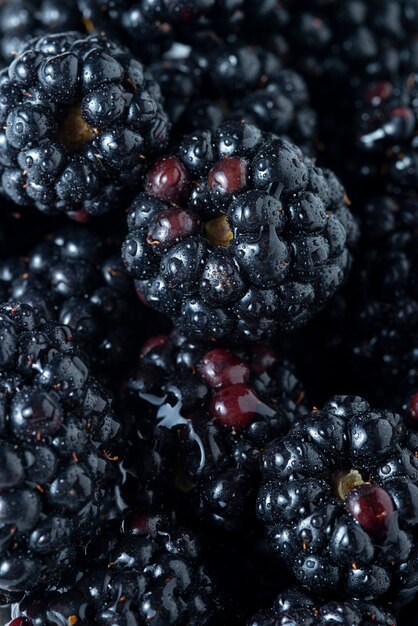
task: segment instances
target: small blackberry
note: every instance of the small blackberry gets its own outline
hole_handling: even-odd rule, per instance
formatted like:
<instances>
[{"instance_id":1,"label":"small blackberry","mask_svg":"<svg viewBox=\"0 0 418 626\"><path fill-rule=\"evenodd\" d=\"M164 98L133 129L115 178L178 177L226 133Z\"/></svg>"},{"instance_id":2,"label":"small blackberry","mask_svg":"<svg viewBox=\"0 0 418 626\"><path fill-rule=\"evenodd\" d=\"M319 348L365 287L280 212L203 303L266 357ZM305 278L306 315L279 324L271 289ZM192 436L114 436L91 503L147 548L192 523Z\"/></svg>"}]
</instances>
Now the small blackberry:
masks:
<instances>
[{"instance_id":1,"label":"small blackberry","mask_svg":"<svg viewBox=\"0 0 418 626\"><path fill-rule=\"evenodd\" d=\"M272 609L261 611L247 622L247 626L306 626L324 626L328 624L338 624L342 626L397 626L394 616L370 603L353 600L342 602L338 601L322 602L296 587L282 592L276 599Z\"/></svg>"},{"instance_id":2,"label":"small blackberry","mask_svg":"<svg viewBox=\"0 0 418 626\"><path fill-rule=\"evenodd\" d=\"M168 120L162 107L159 88L140 63L125 49L102 36L83 37L77 33L69 32L33 40L0 76L0 118L4 129L0 136L0 169L3 192L19 205L33 205L46 213L83 211L93 215L103 213L121 204L120 193L129 193L129 187L135 184L147 158L164 148L168 138Z\"/></svg>"},{"instance_id":3,"label":"small blackberry","mask_svg":"<svg viewBox=\"0 0 418 626\"><path fill-rule=\"evenodd\" d=\"M132 364L132 356L136 356L141 342L143 319L141 306L136 296L133 284L125 269L118 253L118 240L102 237L100 233L84 226L71 225L57 230L49 235L23 258L12 257L0 263L0 294L2 300L18 300L38 309L45 318L69 326L74 332L80 346L89 356L96 375L110 383L116 376L120 378Z\"/></svg>"},{"instance_id":4,"label":"small blackberry","mask_svg":"<svg viewBox=\"0 0 418 626\"><path fill-rule=\"evenodd\" d=\"M51 33L82 29L81 15L76 8L71 0L8 0L0 6L0 49L3 57L9 62L18 53L20 53L28 42L35 37L41 36Z\"/></svg>"},{"instance_id":5,"label":"small blackberry","mask_svg":"<svg viewBox=\"0 0 418 626\"><path fill-rule=\"evenodd\" d=\"M192 508L207 522L231 529L255 525L255 489L259 476L259 459L262 448L273 438L287 432L295 417L303 413L304 393L291 365L265 345L256 343L247 348L230 350L202 343L190 342L174 334L172 337L158 336L149 340L144 346L139 364L127 382L125 393L133 416L132 433L133 445L141 468L146 460L149 482L168 494L166 498L183 496L184 509ZM141 469L140 477L144 478L145 470ZM151 449L153 464L149 461Z\"/></svg>"},{"instance_id":6,"label":"small blackberry","mask_svg":"<svg viewBox=\"0 0 418 626\"><path fill-rule=\"evenodd\" d=\"M207 626L221 623L226 613L217 595L216 589L202 562L201 550L198 538L193 531L181 527L167 516L137 512L128 514L123 521L120 531L110 530L92 541L87 550L87 560L81 561L73 575L74 583L49 593L28 595L13 612L17 620L22 619L26 626L45 626L61 624L83 624L91 626L118 625L126 624L162 626Z\"/></svg>"},{"instance_id":7,"label":"small blackberry","mask_svg":"<svg viewBox=\"0 0 418 626\"><path fill-rule=\"evenodd\" d=\"M332 172L318 168L294 145L283 139L273 137L246 123L230 122L222 125L215 133L200 131L184 138L177 150L155 162L144 176L145 193L137 195L128 216L129 234L123 246L123 256L127 269L136 280L141 298L150 306L172 318L180 332L207 338L227 337L232 341L270 338L277 330L288 330L301 325L318 312L335 293L346 277L350 266L350 252L357 238L357 225L348 207L344 189Z\"/></svg>"},{"instance_id":8,"label":"small blackberry","mask_svg":"<svg viewBox=\"0 0 418 626\"><path fill-rule=\"evenodd\" d=\"M263 454L263 484L258 495L258 512L260 520L265 524L272 549L285 560L300 583L312 591L326 596L368 600L386 596L400 604L411 601L416 593L418 548L414 532L418 524L418 439L415 430L410 430L400 416L389 411L371 409L367 401L355 396L334 396L323 407L294 422L288 435L267 445Z\"/></svg>"},{"instance_id":9,"label":"small blackberry","mask_svg":"<svg viewBox=\"0 0 418 626\"><path fill-rule=\"evenodd\" d=\"M68 327L45 322L35 310L25 304L11 303L0 306L0 332L1 338L0 363L1 408L0 429L0 515L2 539L0 553L0 588L2 603L38 587L45 589L57 583L63 571L72 566L76 548L85 544L99 521L106 493L110 493L115 480L111 450L120 427L114 416L109 395L90 375L84 356L80 353Z\"/></svg>"}]
</instances>

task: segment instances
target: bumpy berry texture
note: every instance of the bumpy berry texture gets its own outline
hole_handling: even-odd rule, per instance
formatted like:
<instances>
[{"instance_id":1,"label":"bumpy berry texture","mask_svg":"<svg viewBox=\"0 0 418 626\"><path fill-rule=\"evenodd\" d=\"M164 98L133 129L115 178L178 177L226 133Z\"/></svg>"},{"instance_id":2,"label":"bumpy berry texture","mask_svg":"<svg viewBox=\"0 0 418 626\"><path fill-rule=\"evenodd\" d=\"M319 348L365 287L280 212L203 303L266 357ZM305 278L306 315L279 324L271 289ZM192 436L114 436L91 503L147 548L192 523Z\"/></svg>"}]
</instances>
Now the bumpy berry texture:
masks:
<instances>
[{"instance_id":1,"label":"bumpy berry texture","mask_svg":"<svg viewBox=\"0 0 418 626\"><path fill-rule=\"evenodd\" d=\"M266 446L263 456L263 483L258 498L258 513L267 530L272 549L285 560L300 583L318 594L335 594L353 599L374 599L386 595L400 603L412 600L417 582L417 547L414 532L418 523L418 488L417 437L415 429L410 430L400 416L389 411L371 409L366 400L353 396L335 396L328 401L321 410L317 409L293 424L287 437L275 441Z\"/></svg>"},{"instance_id":2,"label":"bumpy berry texture","mask_svg":"<svg viewBox=\"0 0 418 626\"><path fill-rule=\"evenodd\" d=\"M306 74L314 78L323 77L337 79L346 84L364 77L396 77L401 72L417 71L417 47L416 32L418 24L418 6L416 0L304 0L288 3L291 23L290 30L291 56Z\"/></svg>"},{"instance_id":3,"label":"bumpy berry texture","mask_svg":"<svg viewBox=\"0 0 418 626\"><path fill-rule=\"evenodd\" d=\"M78 30L82 29L81 14L76 10L75 3L70 0L9 0L0 6L0 48L3 57L10 62L17 53L22 51L26 44L35 37L45 35L49 33L57 33L70 30Z\"/></svg>"},{"instance_id":4,"label":"bumpy berry texture","mask_svg":"<svg viewBox=\"0 0 418 626\"><path fill-rule=\"evenodd\" d=\"M345 339L345 346L351 360L354 354L355 369L366 384L376 392L390 394L393 403L396 395L418 384L418 357L415 346L418 340L418 234L416 228L418 221L418 201L413 198L389 196L380 196L367 203L363 212L364 245L353 278L351 304L346 301L350 330Z\"/></svg>"},{"instance_id":5,"label":"bumpy berry texture","mask_svg":"<svg viewBox=\"0 0 418 626\"><path fill-rule=\"evenodd\" d=\"M225 348L190 342L174 335L151 338L143 347L141 361L126 384L126 394L135 418L132 425L133 445L140 463L149 458L145 450L152 450L154 464L149 472L149 481L157 482L166 493L169 489L179 498L183 493L184 509L193 508L205 521L231 529L255 524L255 490L259 476L259 461L262 448L275 437L286 433L294 419L303 413L304 393L291 365L264 344L256 344L248 348L229 350Z\"/></svg>"},{"instance_id":6,"label":"bumpy berry texture","mask_svg":"<svg viewBox=\"0 0 418 626\"><path fill-rule=\"evenodd\" d=\"M270 0L192 0L114 0L77 0L85 22L95 28L114 33L122 40L129 43L130 47L141 54L145 46L154 46L154 55L165 48L169 48L173 41L193 42L197 34L210 32L211 37L237 35L254 40L257 30L267 26L277 34L280 39L282 48L288 50L284 34L289 15L282 5L273 7Z\"/></svg>"},{"instance_id":7,"label":"bumpy berry texture","mask_svg":"<svg viewBox=\"0 0 418 626\"><path fill-rule=\"evenodd\" d=\"M174 152L157 160L146 173L144 180L145 192L137 196L128 215L129 234L123 246L123 256L127 269L135 279L140 297L150 306L170 317L183 334L210 338L228 337L229 341L265 339L280 331L300 326L317 313L336 292L347 276L351 260L350 252L357 238L357 224L350 211L344 189L332 172L319 169L294 145L283 139L272 137L247 123L231 122L222 125L215 133L200 131L186 137Z\"/></svg>"},{"instance_id":8,"label":"bumpy berry texture","mask_svg":"<svg viewBox=\"0 0 418 626\"><path fill-rule=\"evenodd\" d=\"M127 274L120 257L120 242L88 227L72 225L57 230L46 236L44 240L22 258L13 257L0 262L0 301L18 300L38 309L47 320L53 320L70 327L74 332L79 346L88 354L96 375L103 379L119 379L133 363L141 342L143 324L142 307L137 299L132 281Z\"/></svg>"},{"instance_id":9,"label":"bumpy berry texture","mask_svg":"<svg viewBox=\"0 0 418 626\"><path fill-rule=\"evenodd\" d=\"M13 303L0 306L1 347L0 356L1 409L0 432L1 461L0 476L0 510L2 539L0 555L0 588L3 601L39 586L45 589L57 582L62 571L71 566L76 548L86 542L99 520L106 493L111 494L114 475L111 451L119 432L119 425L113 413L109 394L90 376L84 355L79 351L69 328L44 321L35 310L24 304Z\"/></svg>"},{"instance_id":10,"label":"bumpy berry texture","mask_svg":"<svg viewBox=\"0 0 418 626\"><path fill-rule=\"evenodd\" d=\"M317 128L316 114L311 107L307 85L301 75L290 69L282 67L279 59L262 48L241 43L228 44L224 42L214 45L212 41L202 48L184 47L182 56L175 46L172 53L173 58L168 55L150 66L151 71L160 84L168 113L173 124L175 135L205 129L215 130L225 118L249 121L264 130L287 136L303 148L305 154L313 154Z\"/></svg>"},{"instance_id":11,"label":"bumpy berry texture","mask_svg":"<svg viewBox=\"0 0 418 626\"><path fill-rule=\"evenodd\" d=\"M418 74L409 74L396 81L383 81L370 83L361 93L356 102L357 110L352 137L355 137L355 157L351 166L353 173L361 176L362 180L379 191L387 182L394 191L400 190L408 192L416 187L418 176L418 154L416 146L416 129L418 117L417 99L418 93Z\"/></svg>"},{"instance_id":12,"label":"bumpy berry texture","mask_svg":"<svg viewBox=\"0 0 418 626\"><path fill-rule=\"evenodd\" d=\"M64 624L85 624L91 626L134 624L140 626L150 624L157 626L207 626L221 623L226 613L217 595L216 589L203 564L199 539L193 531L183 528L166 516L137 513L130 513L125 519L120 530L110 529L94 540L87 550L87 560L78 564L80 571L72 573L76 582L55 592L28 595L15 610L28 626Z\"/></svg>"},{"instance_id":13,"label":"bumpy berry texture","mask_svg":"<svg viewBox=\"0 0 418 626\"><path fill-rule=\"evenodd\" d=\"M0 168L3 192L19 205L33 205L46 213L61 212L99 214L121 205L121 194L128 195L130 186L135 184L147 158L163 149L168 139L168 119L162 107L160 91L156 83L145 71L142 65L124 48L101 36L82 37L79 33L69 32L33 40L0 76L0 117L3 128L0 138Z\"/></svg>"},{"instance_id":14,"label":"bumpy berry texture","mask_svg":"<svg viewBox=\"0 0 418 626\"><path fill-rule=\"evenodd\" d=\"M338 624L342 626L396 626L397 623L394 616L370 603L362 601L338 601L322 602L296 587L287 590L278 595L272 609L261 611L247 622L247 626L294 626L298 625L309 626L324 626L328 624Z\"/></svg>"}]
</instances>

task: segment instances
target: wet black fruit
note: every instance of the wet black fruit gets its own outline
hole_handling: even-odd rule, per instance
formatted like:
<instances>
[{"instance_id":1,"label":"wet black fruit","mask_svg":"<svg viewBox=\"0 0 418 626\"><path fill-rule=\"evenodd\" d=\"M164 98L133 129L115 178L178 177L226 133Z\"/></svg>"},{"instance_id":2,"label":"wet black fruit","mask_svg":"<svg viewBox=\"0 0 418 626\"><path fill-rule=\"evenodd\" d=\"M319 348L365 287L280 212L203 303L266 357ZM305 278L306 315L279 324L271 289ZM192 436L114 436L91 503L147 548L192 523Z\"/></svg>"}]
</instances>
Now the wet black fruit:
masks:
<instances>
[{"instance_id":1,"label":"wet black fruit","mask_svg":"<svg viewBox=\"0 0 418 626\"><path fill-rule=\"evenodd\" d=\"M11 303L0 306L0 331L1 339L0 362L1 411L0 420L0 525L1 531L0 564L0 587L2 601L18 597L24 592L39 587L45 589L57 583L64 571L72 566L76 549L86 543L100 520L100 516L115 481L112 451L120 426L114 415L109 394L91 376L83 353L79 352L71 330L67 327L45 322L35 310L25 304Z\"/></svg>"},{"instance_id":2,"label":"wet black fruit","mask_svg":"<svg viewBox=\"0 0 418 626\"><path fill-rule=\"evenodd\" d=\"M60 624L86 624L94 626L135 624L139 626L147 624L158 626L207 626L222 623L222 618L227 619L226 612L219 599L214 584L203 563L198 537L194 531L182 527L167 516L140 512L127 514L119 531L111 529L95 539L87 549L87 558L77 564L77 569L72 572L73 583L48 594L33 594L26 597L13 611L26 619L27 626L46 626Z\"/></svg>"},{"instance_id":3,"label":"wet black fruit","mask_svg":"<svg viewBox=\"0 0 418 626\"><path fill-rule=\"evenodd\" d=\"M33 205L47 213L61 212L99 214L121 205L121 194L129 194L129 188L135 184L149 156L162 150L168 139L168 119L162 107L159 88L140 63L126 49L102 36L84 37L76 32L34 39L0 76L0 117L3 128L0 138L0 169L3 192L19 205Z\"/></svg>"},{"instance_id":4,"label":"wet black fruit","mask_svg":"<svg viewBox=\"0 0 418 626\"><path fill-rule=\"evenodd\" d=\"M259 478L259 463L261 451L268 441L287 432L295 418L303 413L304 393L291 365L263 343L229 350L224 346L212 346L205 343L192 343L175 335L170 338L158 335L143 346L141 361L126 383L126 396L132 415L132 440L134 459L139 467L139 478L151 485L155 491L167 494L166 499L183 500L182 508L198 514L204 522L231 529L255 526L255 487Z\"/></svg>"},{"instance_id":5,"label":"wet black fruit","mask_svg":"<svg viewBox=\"0 0 418 626\"><path fill-rule=\"evenodd\" d=\"M416 591L416 577L417 549L415 532L418 522L418 489L417 438L415 430L409 430L404 420L396 413L371 409L364 399L354 396L334 396L324 406L294 423L288 435L267 445L263 455L263 483L258 498L258 513L267 530L272 548L288 565L299 582L312 591L328 597L343 597L368 600L390 595L397 603L412 601Z\"/></svg>"},{"instance_id":6,"label":"wet black fruit","mask_svg":"<svg viewBox=\"0 0 418 626\"><path fill-rule=\"evenodd\" d=\"M127 269L137 281L137 288L145 303L170 317L182 333L209 338L227 337L231 341L263 339L302 325L326 304L346 278L350 266L351 250L357 238L357 224L350 211L344 189L332 172L318 168L297 147L286 140L269 136L253 126L238 122L223 124L215 133L201 131L185 137L176 151L156 161L146 174L144 181L145 192L137 196L128 215L129 234L123 246L123 256Z\"/></svg>"}]
</instances>

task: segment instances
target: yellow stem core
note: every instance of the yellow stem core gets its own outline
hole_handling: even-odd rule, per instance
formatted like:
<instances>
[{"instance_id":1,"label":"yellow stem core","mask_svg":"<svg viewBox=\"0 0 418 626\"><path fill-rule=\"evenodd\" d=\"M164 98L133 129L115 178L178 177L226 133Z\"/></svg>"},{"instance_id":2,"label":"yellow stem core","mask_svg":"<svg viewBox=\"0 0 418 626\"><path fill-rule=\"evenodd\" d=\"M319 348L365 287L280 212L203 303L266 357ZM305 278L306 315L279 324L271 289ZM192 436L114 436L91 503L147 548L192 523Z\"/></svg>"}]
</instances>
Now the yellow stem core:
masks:
<instances>
[{"instance_id":1,"label":"yellow stem core","mask_svg":"<svg viewBox=\"0 0 418 626\"><path fill-rule=\"evenodd\" d=\"M89 126L82 116L79 105L73 105L69 109L61 127L59 131L59 136L61 140L65 145L69 151L74 152L81 144L90 140L97 132Z\"/></svg>"},{"instance_id":2,"label":"yellow stem core","mask_svg":"<svg viewBox=\"0 0 418 626\"><path fill-rule=\"evenodd\" d=\"M213 246L222 246L227 247L233 238L233 234L229 226L226 214L209 221L205 225L206 237Z\"/></svg>"},{"instance_id":3,"label":"yellow stem core","mask_svg":"<svg viewBox=\"0 0 418 626\"><path fill-rule=\"evenodd\" d=\"M336 475L334 482L334 489L335 493L340 499L340 500L344 501L349 492L355 487L365 483L361 475L357 470L352 469L340 473Z\"/></svg>"}]
</instances>

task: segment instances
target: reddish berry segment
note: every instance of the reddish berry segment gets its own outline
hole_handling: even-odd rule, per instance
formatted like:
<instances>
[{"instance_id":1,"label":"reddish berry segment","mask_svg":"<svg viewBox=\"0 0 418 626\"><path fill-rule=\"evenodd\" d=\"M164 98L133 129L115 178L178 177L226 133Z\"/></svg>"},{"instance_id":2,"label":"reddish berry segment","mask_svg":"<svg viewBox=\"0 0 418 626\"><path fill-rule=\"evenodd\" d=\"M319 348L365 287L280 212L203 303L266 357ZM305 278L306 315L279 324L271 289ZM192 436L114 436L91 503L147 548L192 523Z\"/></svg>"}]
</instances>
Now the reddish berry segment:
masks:
<instances>
[{"instance_id":1,"label":"reddish berry segment","mask_svg":"<svg viewBox=\"0 0 418 626\"><path fill-rule=\"evenodd\" d=\"M387 535L391 524L394 511L394 505L392 499L384 489L379 486L365 483L351 490L346 499L346 507L349 512L368 533L385 538Z\"/></svg>"},{"instance_id":2,"label":"reddish berry segment","mask_svg":"<svg viewBox=\"0 0 418 626\"><path fill-rule=\"evenodd\" d=\"M277 363L277 353L267 344L259 342L253 344L251 347L251 354L249 362L250 370L255 374L260 374L267 371Z\"/></svg>"},{"instance_id":3,"label":"reddish berry segment","mask_svg":"<svg viewBox=\"0 0 418 626\"><path fill-rule=\"evenodd\" d=\"M418 392L412 396L412 397L409 403L407 414L407 418L408 426L415 429L418 429Z\"/></svg>"},{"instance_id":4,"label":"reddish berry segment","mask_svg":"<svg viewBox=\"0 0 418 626\"><path fill-rule=\"evenodd\" d=\"M232 157L218 162L211 169L208 176L208 185L210 189L222 193L233 193L244 188L246 184L247 168L246 162L242 159L236 157Z\"/></svg>"},{"instance_id":5,"label":"reddish berry segment","mask_svg":"<svg viewBox=\"0 0 418 626\"><path fill-rule=\"evenodd\" d=\"M230 385L243 384L248 383L250 372L247 365L240 359L230 351L218 348L211 351L204 355L199 365L199 370L200 374L207 384L214 389L229 387Z\"/></svg>"},{"instance_id":6,"label":"reddish berry segment","mask_svg":"<svg viewBox=\"0 0 418 626\"><path fill-rule=\"evenodd\" d=\"M150 352L154 349L164 346L170 338L165 335L158 335L151 337L146 341L142 346L140 353L140 358L144 357Z\"/></svg>"},{"instance_id":7,"label":"reddish berry segment","mask_svg":"<svg viewBox=\"0 0 418 626\"><path fill-rule=\"evenodd\" d=\"M380 81L380 82L372 84L367 90L364 95L364 101L373 106L378 106L381 102L389 99L392 95L393 91L393 87L391 83L387 81Z\"/></svg>"},{"instance_id":8,"label":"reddish berry segment","mask_svg":"<svg viewBox=\"0 0 418 626\"><path fill-rule=\"evenodd\" d=\"M178 209L163 211L158 214L151 223L147 238L147 242L152 245L160 246L162 248L170 247L177 241L193 234L197 232L198 222L196 216L184 210Z\"/></svg>"},{"instance_id":9,"label":"reddish berry segment","mask_svg":"<svg viewBox=\"0 0 418 626\"><path fill-rule=\"evenodd\" d=\"M240 428L244 428L252 422L256 414L260 402L251 388L244 384L237 384L222 389L214 395L210 403L210 414L222 425L231 429Z\"/></svg>"},{"instance_id":10,"label":"reddish berry segment","mask_svg":"<svg viewBox=\"0 0 418 626\"><path fill-rule=\"evenodd\" d=\"M180 205L187 196L190 185L190 181L186 166L176 157L171 156L158 159L147 174L145 181L145 190L149 193L162 200Z\"/></svg>"}]
</instances>

